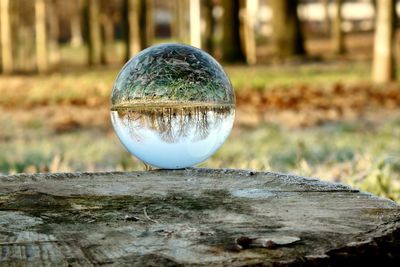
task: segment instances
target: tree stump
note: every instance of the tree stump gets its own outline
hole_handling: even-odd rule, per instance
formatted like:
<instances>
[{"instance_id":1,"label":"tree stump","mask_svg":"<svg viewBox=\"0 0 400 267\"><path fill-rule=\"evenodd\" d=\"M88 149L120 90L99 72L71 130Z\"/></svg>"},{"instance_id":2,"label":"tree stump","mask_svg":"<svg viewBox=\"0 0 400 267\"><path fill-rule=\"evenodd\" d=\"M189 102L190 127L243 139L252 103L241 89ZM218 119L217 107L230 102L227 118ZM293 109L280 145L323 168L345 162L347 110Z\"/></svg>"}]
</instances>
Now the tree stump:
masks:
<instances>
[{"instance_id":1,"label":"tree stump","mask_svg":"<svg viewBox=\"0 0 400 267\"><path fill-rule=\"evenodd\" d=\"M0 176L0 266L90 266L94 265L115 266L188 266L201 265L224 266L267 266L274 265L303 266L323 264L332 266L374 264L382 266L397 265L400 258L400 206L394 202L352 189L348 186L295 176L275 173L238 170L185 169L181 170L159 170L144 172L79 173L41 174Z\"/></svg>"}]
</instances>

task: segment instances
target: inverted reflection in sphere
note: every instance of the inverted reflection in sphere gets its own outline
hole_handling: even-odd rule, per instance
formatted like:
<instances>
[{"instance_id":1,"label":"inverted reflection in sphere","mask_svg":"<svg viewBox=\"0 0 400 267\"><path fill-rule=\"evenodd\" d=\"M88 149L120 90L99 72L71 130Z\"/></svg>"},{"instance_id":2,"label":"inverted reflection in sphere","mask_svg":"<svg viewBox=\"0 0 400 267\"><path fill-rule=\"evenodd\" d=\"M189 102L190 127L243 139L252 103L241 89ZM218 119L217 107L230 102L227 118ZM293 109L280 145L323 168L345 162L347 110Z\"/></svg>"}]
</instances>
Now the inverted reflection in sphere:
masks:
<instances>
[{"instance_id":1,"label":"inverted reflection in sphere","mask_svg":"<svg viewBox=\"0 0 400 267\"><path fill-rule=\"evenodd\" d=\"M114 128L121 142L129 152L147 164L160 168L173 169L183 168L195 165L207 159L224 143L232 128L235 111L235 97L230 81L223 69L210 55L199 49L184 44L162 44L145 49L126 64L117 76L111 95L111 117Z\"/></svg>"}]
</instances>

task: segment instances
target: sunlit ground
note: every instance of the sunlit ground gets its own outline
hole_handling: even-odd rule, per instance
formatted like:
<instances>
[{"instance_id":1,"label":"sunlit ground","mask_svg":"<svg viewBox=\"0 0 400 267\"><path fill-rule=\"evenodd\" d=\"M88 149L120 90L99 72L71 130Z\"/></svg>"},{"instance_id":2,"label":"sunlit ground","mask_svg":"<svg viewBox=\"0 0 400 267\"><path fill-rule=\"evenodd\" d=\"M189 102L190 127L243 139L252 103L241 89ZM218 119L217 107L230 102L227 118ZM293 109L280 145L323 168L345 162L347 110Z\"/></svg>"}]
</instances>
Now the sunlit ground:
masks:
<instances>
[{"instance_id":1,"label":"sunlit ground","mask_svg":"<svg viewBox=\"0 0 400 267\"><path fill-rule=\"evenodd\" d=\"M96 70L82 71L70 71L63 74L52 74L48 77L42 76L24 76L0 77L0 172L4 174L23 172L105 171L118 170L141 170L145 167L125 151L117 139L111 127L109 116L108 97L118 68L101 68ZM240 168L286 172L310 176L347 183L364 190L400 201L400 114L398 106L368 110L361 115L347 118L314 122L300 126L296 126L297 117L281 116L286 110L280 110L275 112L267 111L264 116L272 119L252 121L255 117L240 105L236 125L230 137L223 147L210 159L199 166L203 167L224 168ZM249 68L238 66L230 66L226 68L238 93L243 89L262 90L277 88L290 91L294 88L290 85L310 84L324 88L340 82L363 84L369 72L369 65L361 62L350 64L307 64L300 67L286 66L276 67L260 66Z\"/></svg>"}]
</instances>

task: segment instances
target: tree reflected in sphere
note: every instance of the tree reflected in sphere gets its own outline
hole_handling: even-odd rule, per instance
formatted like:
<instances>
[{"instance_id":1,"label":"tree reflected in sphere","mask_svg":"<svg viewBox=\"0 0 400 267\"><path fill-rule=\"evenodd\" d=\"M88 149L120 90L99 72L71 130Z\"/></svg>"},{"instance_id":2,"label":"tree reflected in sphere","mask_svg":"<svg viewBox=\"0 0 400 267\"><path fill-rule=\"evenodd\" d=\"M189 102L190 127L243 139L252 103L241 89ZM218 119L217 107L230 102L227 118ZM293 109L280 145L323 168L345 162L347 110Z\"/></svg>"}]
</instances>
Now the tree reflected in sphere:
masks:
<instances>
[{"instance_id":1,"label":"tree reflected in sphere","mask_svg":"<svg viewBox=\"0 0 400 267\"><path fill-rule=\"evenodd\" d=\"M111 117L114 128L121 142L129 152L147 164L160 168L173 169L183 168L195 165L209 158L224 143L232 128L235 111L235 99L234 92L228 77L216 60L202 50L184 44L163 44L150 47L144 50L127 62L118 75L113 88L111 98Z\"/></svg>"}]
</instances>

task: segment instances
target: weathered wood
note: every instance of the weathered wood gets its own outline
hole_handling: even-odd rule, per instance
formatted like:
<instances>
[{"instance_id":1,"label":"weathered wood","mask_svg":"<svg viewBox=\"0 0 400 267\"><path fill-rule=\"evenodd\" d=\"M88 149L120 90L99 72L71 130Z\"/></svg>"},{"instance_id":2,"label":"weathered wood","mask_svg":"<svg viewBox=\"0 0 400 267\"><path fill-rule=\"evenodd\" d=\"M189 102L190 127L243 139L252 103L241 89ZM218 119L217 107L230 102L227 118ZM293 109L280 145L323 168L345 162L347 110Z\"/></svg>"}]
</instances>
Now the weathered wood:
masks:
<instances>
[{"instance_id":1,"label":"weathered wood","mask_svg":"<svg viewBox=\"0 0 400 267\"><path fill-rule=\"evenodd\" d=\"M187 169L174 171L160 170L146 172L80 173L0 176L0 266L36 266L40 265L71 266L101 265L110 266L178 266L206 265L219 266L277 265L308 265L325 264L329 265L378 263L382 266L395 265L400 258L400 206L394 202L363 193L343 185L283 174L232 170Z\"/></svg>"}]
</instances>

